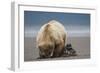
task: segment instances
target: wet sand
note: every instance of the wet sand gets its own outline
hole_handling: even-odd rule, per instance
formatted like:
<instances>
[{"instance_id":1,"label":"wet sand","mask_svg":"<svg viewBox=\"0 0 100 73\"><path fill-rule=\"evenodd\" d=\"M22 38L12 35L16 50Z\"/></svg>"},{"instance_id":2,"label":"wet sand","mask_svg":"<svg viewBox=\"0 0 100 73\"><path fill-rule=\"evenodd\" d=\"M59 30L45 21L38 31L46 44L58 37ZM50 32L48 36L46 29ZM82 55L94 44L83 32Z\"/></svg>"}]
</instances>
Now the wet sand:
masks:
<instances>
[{"instance_id":1,"label":"wet sand","mask_svg":"<svg viewBox=\"0 0 100 73\"><path fill-rule=\"evenodd\" d=\"M35 61L50 60L58 60L67 59L65 60L74 59L85 59L90 58L90 37L86 36L82 37L84 36L80 37L69 37L68 39L68 43L71 43L73 48L74 49L75 49L78 55L77 56L63 57L55 58L41 59L37 59L39 56L39 51L36 47L36 37L25 37L24 40L24 61L28 62L29 61Z\"/></svg>"}]
</instances>

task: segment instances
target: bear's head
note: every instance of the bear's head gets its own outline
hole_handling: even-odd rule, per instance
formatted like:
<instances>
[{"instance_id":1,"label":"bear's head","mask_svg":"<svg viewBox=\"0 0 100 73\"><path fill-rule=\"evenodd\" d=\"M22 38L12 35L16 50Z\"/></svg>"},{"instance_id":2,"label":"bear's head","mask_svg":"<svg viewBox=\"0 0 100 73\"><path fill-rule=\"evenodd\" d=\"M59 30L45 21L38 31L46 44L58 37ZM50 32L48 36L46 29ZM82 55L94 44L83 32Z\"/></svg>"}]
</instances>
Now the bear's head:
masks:
<instances>
[{"instance_id":1,"label":"bear's head","mask_svg":"<svg viewBox=\"0 0 100 73\"><path fill-rule=\"evenodd\" d=\"M49 58L53 56L54 47L53 44L43 43L41 45L40 43L38 47L39 49L39 53L41 58Z\"/></svg>"}]
</instances>

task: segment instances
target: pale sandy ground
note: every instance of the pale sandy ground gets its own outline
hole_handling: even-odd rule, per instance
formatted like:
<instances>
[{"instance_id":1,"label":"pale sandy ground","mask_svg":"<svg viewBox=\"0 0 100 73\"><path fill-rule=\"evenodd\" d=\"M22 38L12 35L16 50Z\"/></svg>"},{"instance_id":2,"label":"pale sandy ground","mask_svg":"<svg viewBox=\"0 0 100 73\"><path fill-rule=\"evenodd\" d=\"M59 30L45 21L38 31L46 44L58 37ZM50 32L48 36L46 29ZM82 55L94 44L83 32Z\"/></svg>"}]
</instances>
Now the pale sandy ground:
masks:
<instances>
[{"instance_id":1,"label":"pale sandy ground","mask_svg":"<svg viewBox=\"0 0 100 73\"><path fill-rule=\"evenodd\" d=\"M71 43L73 48L75 49L78 55L77 56L67 57L54 58L50 59L52 58L46 59L37 59L38 56L39 58L39 51L36 47L36 38L34 37L35 38L31 37L25 37L24 40L25 41L24 44L24 61L30 61L43 60L56 60L61 59L59 60L66 59L66 60L73 59L85 59L90 58L90 37L69 37L68 39L68 43Z\"/></svg>"}]
</instances>

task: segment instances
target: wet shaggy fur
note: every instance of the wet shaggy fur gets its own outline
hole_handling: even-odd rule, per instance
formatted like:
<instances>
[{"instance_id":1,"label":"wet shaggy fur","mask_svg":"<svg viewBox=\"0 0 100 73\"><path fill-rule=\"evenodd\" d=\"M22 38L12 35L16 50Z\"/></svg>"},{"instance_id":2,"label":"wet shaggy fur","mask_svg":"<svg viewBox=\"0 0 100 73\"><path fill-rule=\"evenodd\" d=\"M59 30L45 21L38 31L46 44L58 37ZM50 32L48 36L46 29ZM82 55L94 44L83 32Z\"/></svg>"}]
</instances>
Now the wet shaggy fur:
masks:
<instances>
[{"instance_id":1,"label":"wet shaggy fur","mask_svg":"<svg viewBox=\"0 0 100 73\"><path fill-rule=\"evenodd\" d=\"M63 54L66 41L66 32L64 26L60 23L54 20L50 21L42 26L40 29L40 30L38 33L36 42L37 40L37 47L39 50L40 59L41 58L46 58L55 57L59 57Z\"/></svg>"}]
</instances>

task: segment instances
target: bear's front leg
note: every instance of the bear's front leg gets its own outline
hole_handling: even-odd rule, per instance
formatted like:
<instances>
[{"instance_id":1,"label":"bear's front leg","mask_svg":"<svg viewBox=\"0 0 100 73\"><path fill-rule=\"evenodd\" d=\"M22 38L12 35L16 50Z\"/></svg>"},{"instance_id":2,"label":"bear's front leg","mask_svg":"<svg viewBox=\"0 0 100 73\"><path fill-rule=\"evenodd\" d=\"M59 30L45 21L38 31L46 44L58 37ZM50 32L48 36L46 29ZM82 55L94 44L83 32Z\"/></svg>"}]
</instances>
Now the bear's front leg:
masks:
<instances>
[{"instance_id":1,"label":"bear's front leg","mask_svg":"<svg viewBox=\"0 0 100 73\"><path fill-rule=\"evenodd\" d=\"M60 43L56 45L54 50L53 57L61 57L64 51L64 43Z\"/></svg>"}]
</instances>

